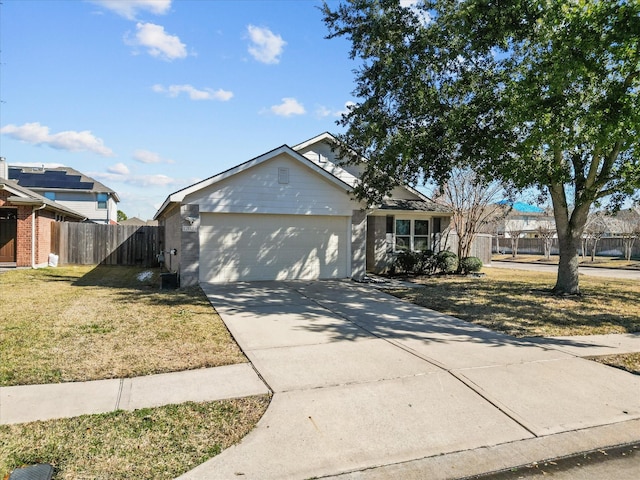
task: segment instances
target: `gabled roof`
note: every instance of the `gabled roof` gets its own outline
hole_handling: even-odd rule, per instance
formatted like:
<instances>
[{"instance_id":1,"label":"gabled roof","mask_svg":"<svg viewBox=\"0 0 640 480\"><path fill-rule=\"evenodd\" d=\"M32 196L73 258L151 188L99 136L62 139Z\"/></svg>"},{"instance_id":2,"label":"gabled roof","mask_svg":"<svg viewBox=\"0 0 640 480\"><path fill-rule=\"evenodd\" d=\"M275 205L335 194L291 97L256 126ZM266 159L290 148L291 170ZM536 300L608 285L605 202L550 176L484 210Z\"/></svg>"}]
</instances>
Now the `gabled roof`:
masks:
<instances>
[{"instance_id":1,"label":"gabled roof","mask_svg":"<svg viewBox=\"0 0 640 480\"><path fill-rule=\"evenodd\" d=\"M87 217L67 207L45 197L27 188L20 186L15 180L0 179L0 190L5 190L13 195L6 199L12 204L17 204L39 206L43 206L48 209L83 220Z\"/></svg>"},{"instance_id":2,"label":"gabled roof","mask_svg":"<svg viewBox=\"0 0 640 480\"><path fill-rule=\"evenodd\" d=\"M326 162L314 162L326 170L341 178L344 176L346 181L354 188L359 180L358 178L352 175L335 163L328 161ZM328 132L325 132L294 146L293 149L299 151L318 143L322 143L323 142L336 145L341 142L335 136ZM422 201L430 204L432 201L418 190L408 185L401 185L401 187L407 190L422 200ZM369 162L367 158L360 155L350 148L347 148L351 153L359 158L361 162L365 163ZM385 208L383 205L381 208Z\"/></svg>"},{"instance_id":3,"label":"gabled roof","mask_svg":"<svg viewBox=\"0 0 640 480\"><path fill-rule=\"evenodd\" d=\"M31 189L53 191L84 191L98 193L106 193L112 195L117 203L119 198L116 192L108 187L92 178L87 176L72 168L68 167L42 168L40 167L8 166L9 179L17 181L19 185Z\"/></svg>"},{"instance_id":4,"label":"gabled roof","mask_svg":"<svg viewBox=\"0 0 640 480\"><path fill-rule=\"evenodd\" d=\"M333 174L322 168L287 145L283 145L273 150L227 170L192 185L177 191L169 195L165 200L154 216L155 220L172 204L180 203L189 195L249 169L274 158L281 154L288 154L292 159L296 160L327 180L348 193L351 189L351 185Z\"/></svg>"},{"instance_id":5,"label":"gabled roof","mask_svg":"<svg viewBox=\"0 0 640 480\"><path fill-rule=\"evenodd\" d=\"M432 212L446 213L451 214L451 210L444 206L430 200L414 200L392 199L385 199L381 205L379 210L392 210Z\"/></svg>"}]
</instances>

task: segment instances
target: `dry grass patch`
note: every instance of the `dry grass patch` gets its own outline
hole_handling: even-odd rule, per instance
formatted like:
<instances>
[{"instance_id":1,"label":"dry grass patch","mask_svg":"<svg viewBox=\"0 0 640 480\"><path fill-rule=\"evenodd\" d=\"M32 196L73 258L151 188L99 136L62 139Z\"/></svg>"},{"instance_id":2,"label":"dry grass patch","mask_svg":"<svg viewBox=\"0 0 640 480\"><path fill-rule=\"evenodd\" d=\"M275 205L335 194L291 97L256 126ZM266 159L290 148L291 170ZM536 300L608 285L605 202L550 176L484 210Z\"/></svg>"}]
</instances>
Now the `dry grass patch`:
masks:
<instances>
[{"instance_id":1,"label":"dry grass patch","mask_svg":"<svg viewBox=\"0 0 640 480\"><path fill-rule=\"evenodd\" d=\"M36 463L51 463L56 469L55 479L94 479L98 480L137 479L172 479L211 458L238 441L252 429L269 405L269 395L206 403L189 403L128 412L122 411L99 415L87 415L70 419L54 420L0 427L0 479L17 467Z\"/></svg>"},{"instance_id":2,"label":"dry grass patch","mask_svg":"<svg viewBox=\"0 0 640 480\"><path fill-rule=\"evenodd\" d=\"M170 291L159 291L158 272L131 267L106 267L71 266L33 270L17 270L0 274L0 336L2 340L0 347L0 385L34 384L127 377L241 363L246 359L199 287Z\"/></svg>"},{"instance_id":3,"label":"dry grass patch","mask_svg":"<svg viewBox=\"0 0 640 480\"><path fill-rule=\"evenodd\" d=\"M426 277L414 280L425 288L417 289L404 289L389 291L394 295L422 306L518 337L533 336L559 336L638 332L640 328L640 284L635 281L618 280L583 276L580 280L583 295L579 297L558 297L551 294L550 290L555 284L556 274L550 274L494 268L489 268L483 277Z\"/></svg>"},{"instance_id":4,"label":"dry grass patch","mask_svg":"<svg viewBox=\"0 0 640 480\"><path fill-rule=\"evenodd\" d=\"M595 361L624 370L637 375L640 375L640 353L631 353L629 354L624 354L590 357L587 358Z\"/></svg>"}]
</instances>

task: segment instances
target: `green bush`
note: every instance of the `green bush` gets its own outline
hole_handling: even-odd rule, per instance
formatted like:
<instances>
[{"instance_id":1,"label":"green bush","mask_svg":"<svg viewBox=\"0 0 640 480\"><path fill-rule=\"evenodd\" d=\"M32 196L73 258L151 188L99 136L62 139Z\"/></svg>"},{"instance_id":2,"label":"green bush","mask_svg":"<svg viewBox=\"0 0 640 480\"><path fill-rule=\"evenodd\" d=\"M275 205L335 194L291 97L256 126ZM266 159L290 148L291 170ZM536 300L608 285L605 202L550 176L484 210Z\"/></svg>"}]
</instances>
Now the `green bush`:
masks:
<instances>
[{"instance_id":1,"label":"green bush","mask_svg":"<svg viewBox=\"0 0 640 480\"><path fill-rule=\"evenodd\" d=\"M431 275L435 273L437 268L436 258L432 250L426 250L417 253L417 260L415 268L415 273L421 275Z\"/></svg>"},{"instance_id":2,"label":"green bush","mask_svg":"<svg viewBox=\"0 0 640 480\"><path fill-rule=\"evenodd\" d=\"M414 273L415 268L418 261L418 258L416 253L409 251L402 251L397 254L392 267L393 272L400 274L410 274Z\"/></svg>"},{"instance_id":3,"label":"green bush","mask_svg":"<svg viewBox=\"0 0 640 480\"><path fill-rule=\"evenodd\" d=\"M443 273L448 274L454 273L457 271L459 262L456 254L448 250L439 252L436 256L436 261L435 259L437 269Z\"/></svg>"},{"instance_id":4,"label":"green bush","mask_svg":"<svg viewBox=\"0 0 640 480\"><path fill-rule=\"evenodd\" d=\"M463 274L474 273L478 272L482 269L483 265L482 260L477 257L465 257L460 260L459 264L460 272Z\"/></svg>"}]
</instances>

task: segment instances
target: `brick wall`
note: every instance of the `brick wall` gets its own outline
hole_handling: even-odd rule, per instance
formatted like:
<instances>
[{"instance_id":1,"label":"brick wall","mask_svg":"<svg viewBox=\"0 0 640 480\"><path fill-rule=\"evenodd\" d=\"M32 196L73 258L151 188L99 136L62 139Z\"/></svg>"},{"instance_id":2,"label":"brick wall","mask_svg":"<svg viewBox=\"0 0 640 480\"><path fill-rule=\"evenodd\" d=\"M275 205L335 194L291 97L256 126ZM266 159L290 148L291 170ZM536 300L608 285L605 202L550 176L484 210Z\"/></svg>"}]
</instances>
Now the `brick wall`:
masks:
<instances>
[{"instance_id":1,"label":"brick wall","mask_svg":"<svg viewBox=\"0 0 640 480\"><path fill-rule=\"evenodd\" d=\"M17 258L16 262L17 266L31 266L31 248L32 236L31 238L32 226L31 217L33 213L31 206L17 206Z\"/></svg>"},{"instance_id":2,"label":"brick wall","mask_svg":"<svg viewBox=\"0 0 640 480\"><path fill-rule=\"evenodd\" d=\"M39 265L48 263L49 254L52 253L51 248L51 226L55 221L55 214L49 211L41 210L36 212L36 256L35 263Z\"/></svg>"},{"instance_id":3,"label":"brick wall","mask_svg":"<svg viewBox=\"0 0 640 480\"><path fill-rule=\"evenodd\" d=\"M16 263L17 267L28 267L32 265L32 216L34 215L33 206L27 205L13 205L7 200L12 194L5 190L0 190L0 207L15 209L17 213ZM48 261L48 256L50 252L51 234L51 225L55 220L55 213L43 210L35 211L36 219L36 238L35 261L36 265L46 264Z\"/></svg>"}]
</instances>

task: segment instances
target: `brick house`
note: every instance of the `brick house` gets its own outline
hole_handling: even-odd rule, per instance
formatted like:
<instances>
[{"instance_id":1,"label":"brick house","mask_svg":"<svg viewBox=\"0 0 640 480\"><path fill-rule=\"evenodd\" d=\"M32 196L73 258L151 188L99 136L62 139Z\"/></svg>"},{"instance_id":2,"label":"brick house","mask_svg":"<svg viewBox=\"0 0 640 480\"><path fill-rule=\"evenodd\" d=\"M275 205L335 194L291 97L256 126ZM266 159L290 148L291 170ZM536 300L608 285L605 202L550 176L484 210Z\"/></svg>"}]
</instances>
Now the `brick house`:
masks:
<instances>
[{"instance_id":1,"label":"brick house","mask_svg":"<svg viewBox=\"0 0 640 480\"><path fill-rule=\"evenodd\" d=\"M52 251L51 244L51 229L54 222L65 221L78 222L83 221L86 217L75 211L26 188L21 186L16 182L6 178L6 164L0 159L0 266L31 267L35 268L47 265L49 255Z\"/></svg>"}]
</instances>

